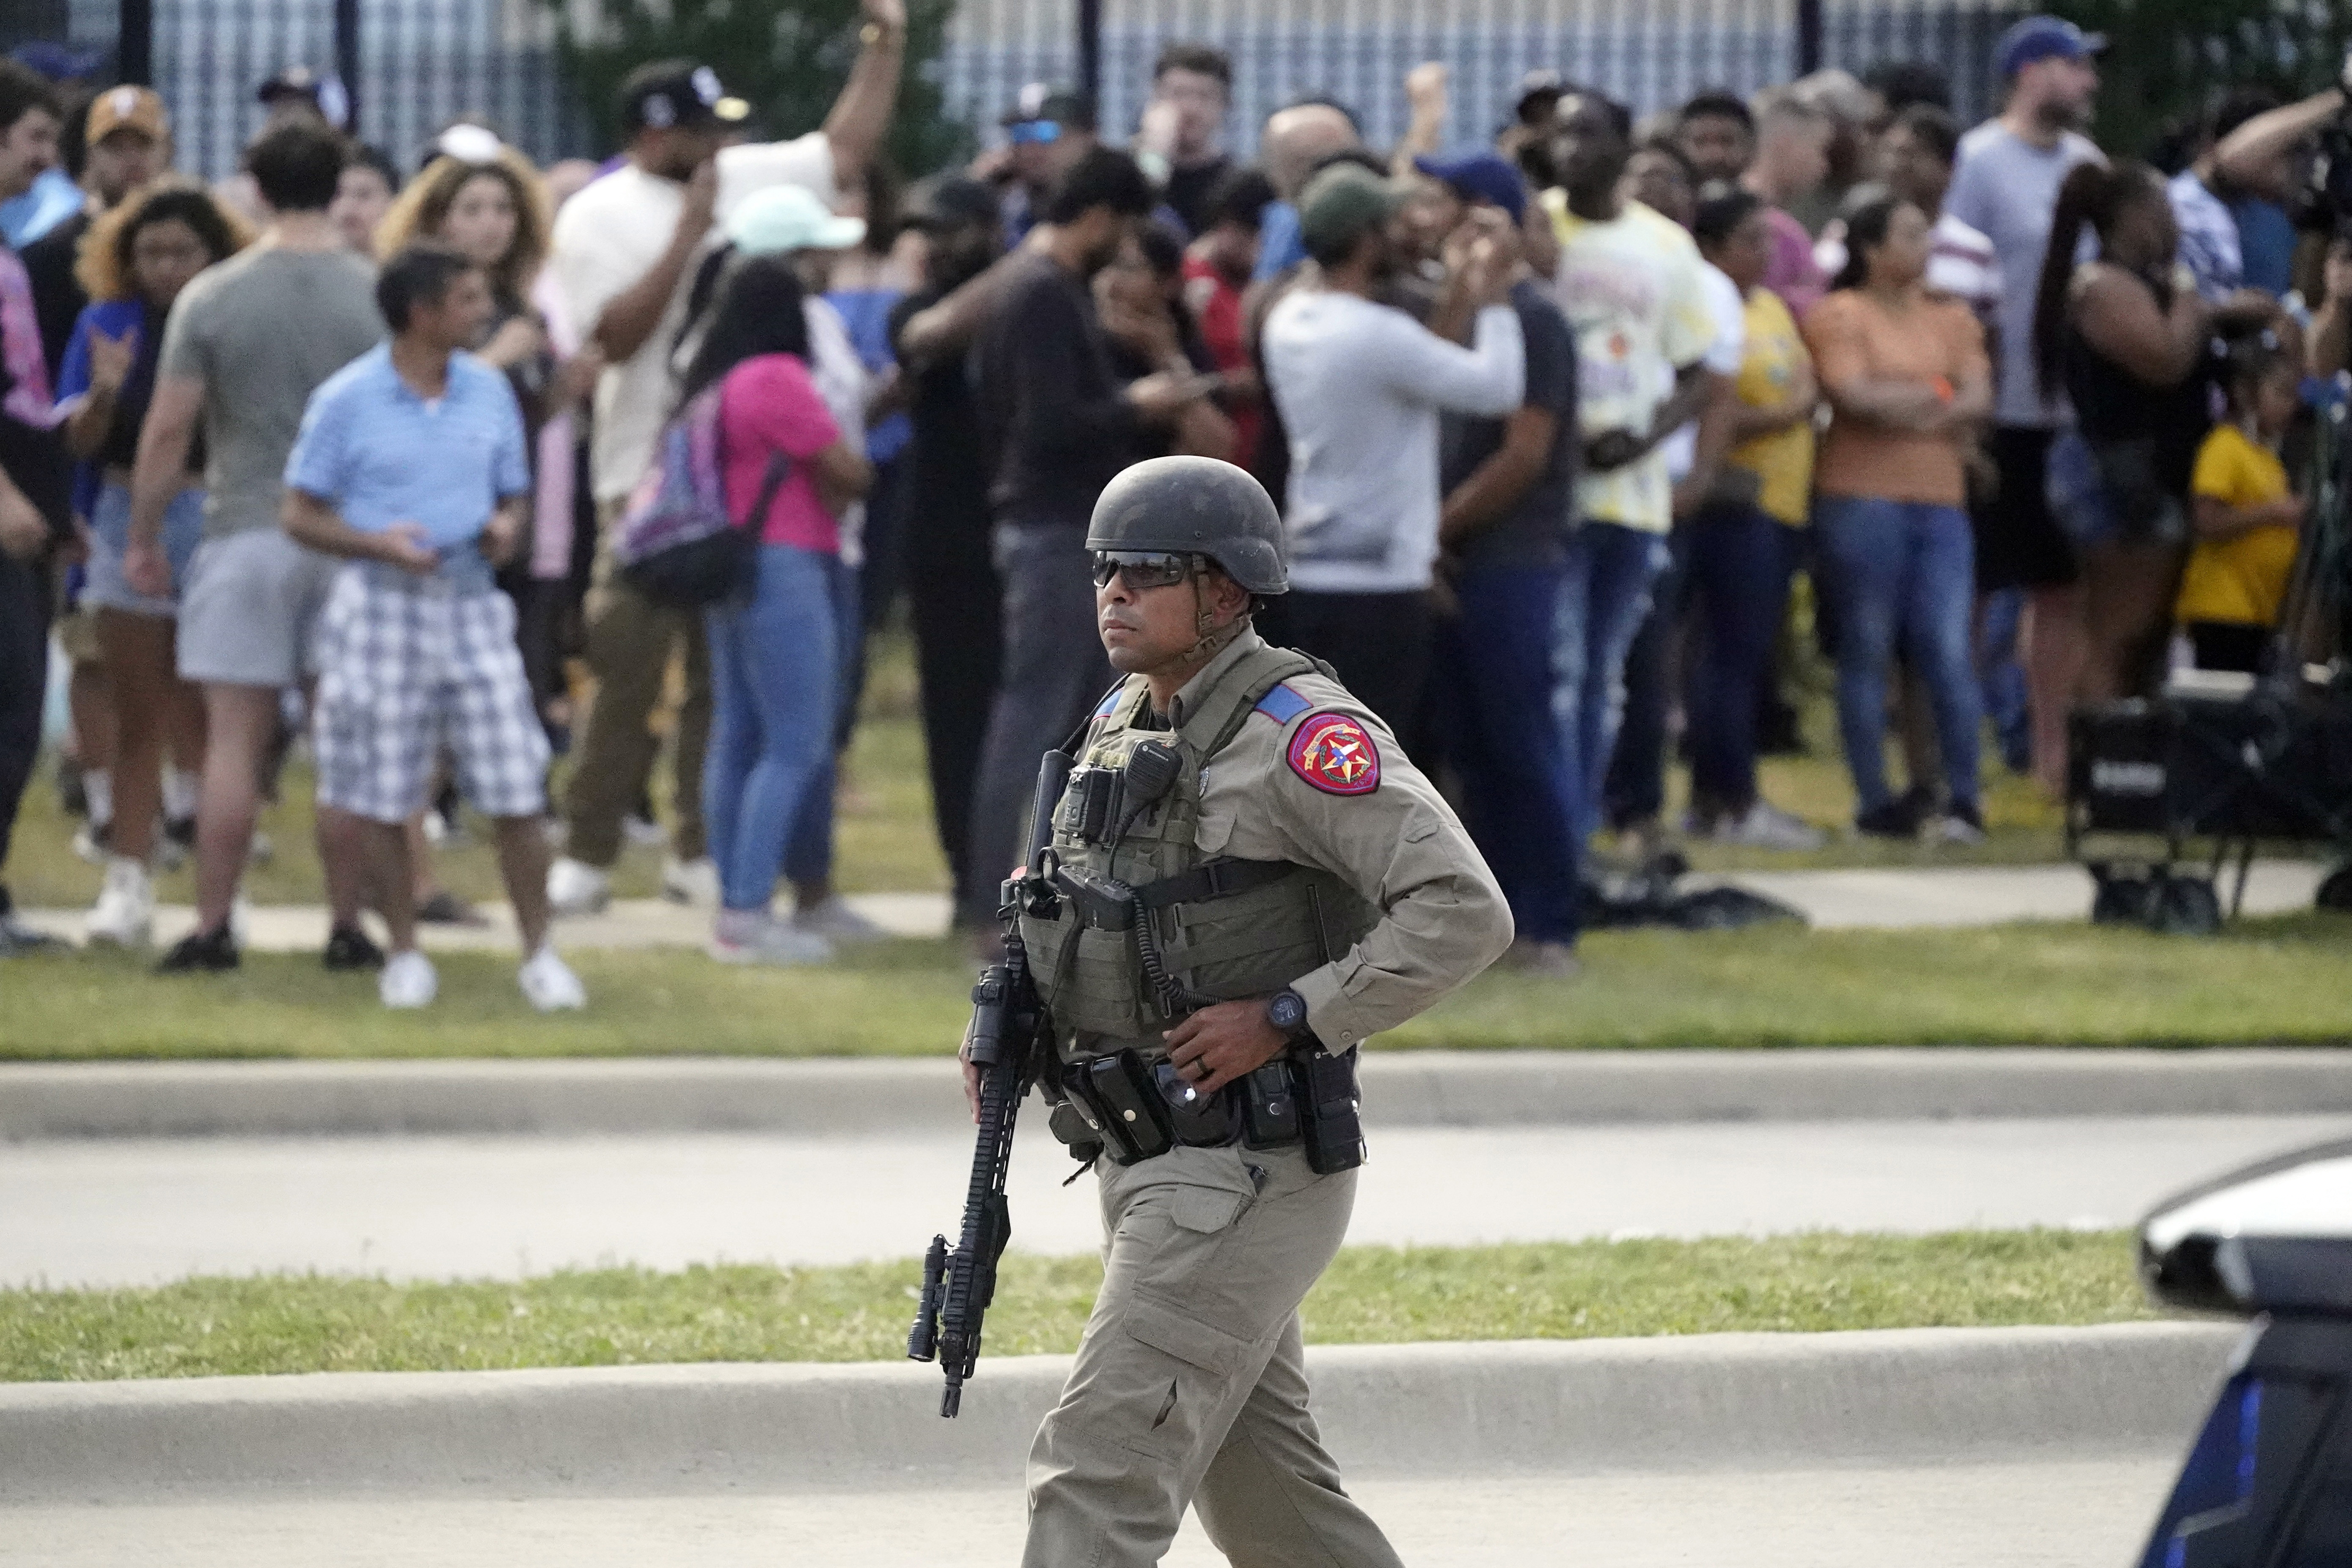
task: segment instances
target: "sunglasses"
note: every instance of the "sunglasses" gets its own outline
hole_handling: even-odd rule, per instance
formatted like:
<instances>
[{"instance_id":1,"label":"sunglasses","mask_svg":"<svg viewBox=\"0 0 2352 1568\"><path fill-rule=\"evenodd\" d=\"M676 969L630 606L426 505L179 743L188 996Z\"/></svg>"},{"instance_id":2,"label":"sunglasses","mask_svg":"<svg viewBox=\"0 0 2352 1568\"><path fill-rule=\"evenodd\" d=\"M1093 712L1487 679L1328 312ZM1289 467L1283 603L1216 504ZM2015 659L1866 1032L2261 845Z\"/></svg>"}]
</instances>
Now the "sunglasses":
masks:
<instances>
[{"instance_id":1,"label":"sunglasses","mask_svg":"<svg viewBox=\"0 0 2352 1568\"><path fill-rule=\"evenodd\" d=\"M1176 584L1191 578L1197 570L1198 557L1188 553L1097 551L1093 557L1092 578L1097 589L1107 587L1116 575L1131 593Z\"/></svg>"},{"instance_id":2,"label":"sunglasses","mask_svg":"<svg viewBox=\"0 0 2352 1568\"><path fill-rule=\"evenodd\" d=\"M1008 138L1013 144L1034 143L1052 143L1059 139L1062 130L1059 124L1051 121L1030 121L1017 122L1008 127Z\"/></svg>"}]
</instances>

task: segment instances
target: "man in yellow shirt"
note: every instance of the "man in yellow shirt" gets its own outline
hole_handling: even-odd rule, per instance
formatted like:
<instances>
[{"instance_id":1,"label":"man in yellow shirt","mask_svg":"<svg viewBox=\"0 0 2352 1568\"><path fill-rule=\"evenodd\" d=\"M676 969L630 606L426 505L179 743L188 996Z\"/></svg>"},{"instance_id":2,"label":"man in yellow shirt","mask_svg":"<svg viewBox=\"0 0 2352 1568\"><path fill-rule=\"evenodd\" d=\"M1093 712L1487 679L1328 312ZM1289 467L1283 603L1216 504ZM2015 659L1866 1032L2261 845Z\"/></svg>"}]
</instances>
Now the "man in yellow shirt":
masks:
<instances>
[{"instance_id":1,"label":"man in yellow shirt","mask_svg":"<svg viewBox=\"0 0 2352 1568\"><path fill-rule=\"evenodd\" d=\"M1598 827L1601 794L1622 708L1624 658L1647 611L1652 587L1667 563L1673 490L1661 441L1695 417L1714 394L1716 378L1701 363L1716 337L1696 245L1677 225L1620 193L1631 150L1631 110L1594 92L1564 96L1556 110L1552 151L1562 188L1544 197L1561 249L1554 280L1559 302L1576 335L1582 461L1557 624L1555 710L1561 728L1570 823L1580 845Z\"/></svg>"},{"instance_id":2,"label":"man in yellow shirt","mask_svg":"<svg viewBox=\"0 0 2352 1568\"><path fill-rule=\"evenodd\" d=\"M2230 386L2231 419L2212 430L2199 451L2191 483L2196 544L2183 578L2174 614L2191 641L2199 668L2258 672L2293 570L2303 513L2274 447L2296 411L2296 368L2284 358L2263 353L2232 366Z\"/></svg>"}]
</instances>

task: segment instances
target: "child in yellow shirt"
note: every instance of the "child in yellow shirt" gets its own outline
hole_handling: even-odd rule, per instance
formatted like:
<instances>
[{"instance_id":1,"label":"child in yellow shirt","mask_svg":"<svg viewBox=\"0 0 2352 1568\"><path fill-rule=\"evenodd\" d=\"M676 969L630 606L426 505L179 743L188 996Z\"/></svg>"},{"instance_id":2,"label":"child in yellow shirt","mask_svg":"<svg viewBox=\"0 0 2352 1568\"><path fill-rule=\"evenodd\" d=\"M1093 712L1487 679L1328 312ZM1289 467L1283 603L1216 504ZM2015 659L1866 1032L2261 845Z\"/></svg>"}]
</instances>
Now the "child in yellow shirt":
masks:
<instances>
[{"instance_id":1,"label":"child in yellow shirt","mask_svg":"<svg viewBox=\"0 0 2352 1568\"><path fill-rule=\"evenodd\" d=\"M2199 668L2258 672L2293 570L2305 507L2293 492L2276 448L2298 406L2298 374L2290 360L2269 351L2247 350L2232 355L2228 385L2230 418L2211 431L2200 449L2192 476L2192 518L2196 541L2176 604L2176 619L2188 633Z\"/></svg>"}]
</instances>

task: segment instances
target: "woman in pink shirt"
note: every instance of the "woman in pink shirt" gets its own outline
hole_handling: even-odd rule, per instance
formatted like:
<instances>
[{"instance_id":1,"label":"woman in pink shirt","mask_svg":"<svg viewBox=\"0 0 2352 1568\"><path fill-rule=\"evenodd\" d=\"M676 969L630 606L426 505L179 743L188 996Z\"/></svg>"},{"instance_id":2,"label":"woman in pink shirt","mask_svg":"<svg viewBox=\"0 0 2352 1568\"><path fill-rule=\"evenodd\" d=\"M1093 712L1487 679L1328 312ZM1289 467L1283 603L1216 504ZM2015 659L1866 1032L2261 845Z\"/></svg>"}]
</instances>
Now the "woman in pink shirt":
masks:
<instances>
[{"instance_id":1,"label":"woman in pink shirt","mask_svg":"<svg viewBox=\"0 0 2352 1568\"><path fill-rule=\"evenodd\" d=\"M761 531L757 574L746 595L707 612L716 712L703 784L710 853L719 868L722 895L711 952L723 962L788 963L821 962L832 956L824 938L772 919L768 907L792 829L811 789L827 787L839 672L832 579L839 565L838 512L865 494L873 476L863 452L845 440L812 381L802 289L786 258L745 260L727 281L685 380L682 401L719 385L725 494L737 523Z\"/></svg>"}]
</instances>

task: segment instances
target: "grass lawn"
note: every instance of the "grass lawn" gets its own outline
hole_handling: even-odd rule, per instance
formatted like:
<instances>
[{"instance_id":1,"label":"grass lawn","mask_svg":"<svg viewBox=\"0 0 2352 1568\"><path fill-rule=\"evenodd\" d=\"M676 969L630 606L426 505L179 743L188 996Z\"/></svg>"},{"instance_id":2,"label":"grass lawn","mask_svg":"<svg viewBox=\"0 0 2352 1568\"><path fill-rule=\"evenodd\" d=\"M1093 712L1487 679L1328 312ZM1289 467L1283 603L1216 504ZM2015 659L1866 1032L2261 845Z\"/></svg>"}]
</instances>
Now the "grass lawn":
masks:
<instances>
[{"instance_id":1,"label":"grass lawn","mask_svg":"<svg viewBox=\"0 0 2352 1568\"><path fill-rule=\"evenodd\" d=\"M0 1290L0 1381L52 1381L339 1371L457 1370L695 1362L888 1360L901 1356L920 1267L908 1262L788 1270L750 1266L564 1273L515 1283L404 1284L318 1276L194 1279L156 1289L83 1292ZM2154 1317L2136 1283L2129 1235L2037 1230L1916 1236L1817 1234L1769 1239L1652 1240L1461 1248L1345 1249L1304 1305L1309 1342L1344 1343L2107 1322ZM1009 1255L987 1325L988 1355L1067 1352L1075 1348L1101 1276L1095 1258L1048 1259Z\"/></svg>"},{"instance_id":2,"label":"grass lawn","mask_svg":"<svg viewBox=\"0 0 2352 1568\"><path fill-rule=\"evenodd\" d=\"M838 816L838 878L848 891L943 890L948 883L932 829L910 644L902 634L878 639L859 728L846 767ZM2029 863L2061 858L2061 815L2030 784L1989 762L1984 782L1989 839L1970 848L1857 840L1841 832L1820 852L1796 855L1691 845L1690 859L1703 870ZM18 903L32 908L83 908L96 899L103 874L69 851L74 824L61 814L47 766L26 797L5 874ZM1839 757L1832 712L1819 696L1806 710L1807 757L1767 759L1763 766L1764 793L1777 804L1825 826L1842 828L1853 816L1853 795ZM322 889L312 836L311 782L307 763L297 758L282 780L280 804L264 812L275 854L247 877L247 894L258 903L317 902ZM446 848L436 859L443 884L476 900L502 897L487 835L477 824L467 843ZM658 889L659 851L633 847L616 867L615 891L621 897L649 897ZM193 902L193 873L184 868L159 879L158 894L165 902ZM1670 816L1678 816L1688 782L1685 768L1672 771ZM667 809L670 777L665 766L653 781L657 801ZM568 767L558 765L558 789Z\"/></svg>"},{"instance_id":3,"label":"grass lawn","mask_svg":"<svg viewBox=\"0 0 2352 1568\"><path fill-rule=\"evenodd\" d=\"M1729 933L1601 932L1586 939L1584 974L1570 983L1493 973L1378 1044L1389 1047L1550 1047L1997 1044L2126 1045L2341 1044L2352 1038L2352 917L2318 913L2242 921L2207 941L2063 923L1924 932L1814 931L1772 926ZM896 942L852 952L833 967L799 970L726 969L688 951L576 953L593 1004L584 1015L541 1018L519 997L508 956L444 954L440 1002L424 1014L389 1015L377 1007L370 977L326 974L312 955L253 955L231 976L161 979L127 955L90 954L19 960L9 965L0 1020L0 1058L702 1055L945 1054L961 1034L972 967L948 942Z\"/></svg>"}]
</instances>

